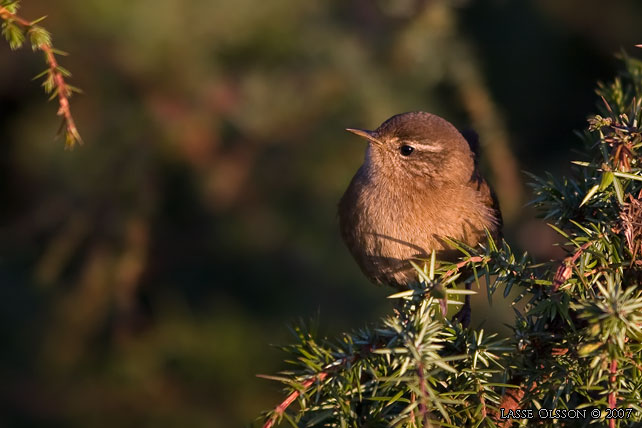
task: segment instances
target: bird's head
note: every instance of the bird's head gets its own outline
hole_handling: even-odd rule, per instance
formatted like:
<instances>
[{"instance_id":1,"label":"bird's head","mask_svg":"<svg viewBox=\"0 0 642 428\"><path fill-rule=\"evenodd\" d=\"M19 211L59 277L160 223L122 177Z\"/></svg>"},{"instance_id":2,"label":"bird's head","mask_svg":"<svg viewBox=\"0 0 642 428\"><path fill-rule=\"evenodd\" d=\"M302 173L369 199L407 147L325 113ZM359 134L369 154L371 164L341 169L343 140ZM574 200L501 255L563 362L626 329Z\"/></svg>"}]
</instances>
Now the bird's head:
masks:
<instances>
[{"instance_id":1,"label":"bird's head","mask_svg":"<svg viewBox=\"0 0 642 428\"><path fill-rule=\"evenodd\" d=\"M369 140L364 163L365 173L375 178L398 179L402 183L410 181L436 185L446 182L468 182L474 170L474 155L467 141L452 124L438 116L423 112L411 112L392 116L373 131L350 128L346 130Z\"/></svg>"}]
</instances>

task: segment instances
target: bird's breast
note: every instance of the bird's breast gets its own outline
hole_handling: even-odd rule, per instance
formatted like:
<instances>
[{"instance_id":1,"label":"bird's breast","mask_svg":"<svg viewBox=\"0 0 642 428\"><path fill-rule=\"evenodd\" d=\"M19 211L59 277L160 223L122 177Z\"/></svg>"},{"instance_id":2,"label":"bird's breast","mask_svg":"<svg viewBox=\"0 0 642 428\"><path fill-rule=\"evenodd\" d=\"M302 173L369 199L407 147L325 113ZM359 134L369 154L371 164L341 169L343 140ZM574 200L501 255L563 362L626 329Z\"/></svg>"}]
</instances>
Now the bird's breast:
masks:
<instances>
[{"instance_id":1,"label":"bird's breast","mask_svg":"<svg viewBox=\"0 0 642 428\"><path fill-rule=\"evenodd\" d=\"M407 260L427 257L436 250L440 259L451 259L455 254L441 238L450 237L475 245L483 236L485 227L492 228L492 215L474 190L466 186L456 186L441 188L409 189L388 189L377 185L360 186L357 181L353 189L349 188L340 204L340 217L342 234L351 252L366 275L375 281L391 284L403 284L417 277Z\"/></svg>"}]
</instances>

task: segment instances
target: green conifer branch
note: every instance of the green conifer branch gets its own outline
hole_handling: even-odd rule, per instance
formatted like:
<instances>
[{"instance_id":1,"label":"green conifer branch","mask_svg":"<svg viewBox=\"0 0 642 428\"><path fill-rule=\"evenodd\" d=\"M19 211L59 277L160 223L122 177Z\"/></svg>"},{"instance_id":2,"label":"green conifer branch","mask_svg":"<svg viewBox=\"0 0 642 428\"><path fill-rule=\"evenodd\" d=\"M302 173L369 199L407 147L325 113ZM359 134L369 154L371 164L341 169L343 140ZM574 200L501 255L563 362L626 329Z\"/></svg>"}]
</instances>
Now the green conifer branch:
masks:
<instances>
[{"instance_id":1,"label":"green conifer branch","mask_svg":"<svg viewBox=\"0 0 642 428\"><path fill-rule=\"evenodd\" d=\"M297 344L283 348L296 368L271 378L284 383L289 397L274 410L265 414L267 428L286 420L292 426L395 426L414 427L437 426L511 426L518 422L543 426L583 426L593 422L610 426L638 426L642 420L642 232L642 62L623 55L624 70L611 84L598 84L598 114L591 117L581 137L585 144L587 159L576 161L572 177L531 176L534 196L532 203L563 239L568 255L562 262L535 263L528 254L516 255L505 241L495 243L492 238L474 248L452 240L450 245L462 253L461 261L454 263L420 260L415 263L419 282L409 290L391 295L400 302L392 315L373 327L345 335L337 342L316 337L302 327L296 329ZM515 309L514 334L508 341L486 336L483 330L465 328L441 315L440 300L457 306L456 296L470 291L455 288L456 282L480 282L485 279L489 300L500 289L506 297L516 288L519 292L512 304L523 301L523 310ZM541 409L587 411L586 419L539 417ZM501 416L518 409L533 409L535 420L513 420ZM625 412L622 419L608 418L618 411Z\"/></svg>"},{"instance_id":2,"label":"green conifer branch","mask_svg":"<svg viewBox=\"0 0 642 428\"><path fill-rule=\"evenodd\" d=\"M23 46L24 42L28 39L33 50L43 52L48 68L33 79L43 78L42 85L46 93L50 95L50 100L57 97L59 106L57 113L62 119L61 130L65 131L65 148L72 148L77 144L83 144L71 112L69 100L74 92L81 92L78 88L68 84L65 79L71 77L71 73L59 65L55 55L65 55L67 54L54 48L51 41L51 36L49 32L38 24L47 17L42 17L34 21L28 21L17 14L19 0L5 0L0 2L0 17L2 21L2 34L8 42L11 49L16 50Z\"/></svg>"}]
</instances>

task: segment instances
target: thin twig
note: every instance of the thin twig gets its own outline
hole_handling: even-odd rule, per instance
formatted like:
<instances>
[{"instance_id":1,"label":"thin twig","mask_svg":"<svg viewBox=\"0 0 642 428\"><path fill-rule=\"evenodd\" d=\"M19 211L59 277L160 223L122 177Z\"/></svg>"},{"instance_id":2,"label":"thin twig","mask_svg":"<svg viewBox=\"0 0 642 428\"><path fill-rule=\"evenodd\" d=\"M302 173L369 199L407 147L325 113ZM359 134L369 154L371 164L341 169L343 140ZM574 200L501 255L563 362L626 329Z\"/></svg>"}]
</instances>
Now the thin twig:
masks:
<instances>
[{"instance_id":1,"label":"thin twig","mask_svg":"<svg viewBox=\"0 0 642 428\"><path fill-rule=\"evenodd\" d=\"M479 256L473 256L475 257L470 257L469 259L462 261L456 264L455 267L446 272L443 276L443 278L446 278L453 274L470 263L476 263L484 261L484 258Z\"/></svg>"},{"instance_id":2,"label":"thin twig","mask_svg":"<svg viewBox=\"0 0 642 428\"><path fill-rule=\"evenodd\" d=\"M58 70L58 65L51 46L43 44L39 48L45 53L56 87L58 88L57 93L59 101L59 108L57 115L62 116L65 122L66 131L68 135L72 136L74 141L83 144L70 110L69 97L71 95L71 91L68 87L62 75Z\"/></svg>"},{"instance_id":3,"label":"thin twig","mask_svg":"<svg viewBox=\"0 0 642 428\"><path fill-rule=\"evenodd\" d=\"M610 376L609 380L611 384L611 391L608 396L608 402L609 408L614 409L616 408L617 397L616 392L616 383L617 377L616 379L617 369L617 359L612 359L610 365ZM609 420L609 428L615 428L615 419L613 418Z\"/></svg>"},{"instance_id":4,"label":"thin twig","mask_svg":"<svg viewBox=\"0 0 642 428\"><path fill-rule=\"evenodd\" d=\"M487 408L485 398L485 394L480 381L478 380L477 379L478 388L479 386L478 395L480 400L481 410L482 419L485 419L487 416Z\"/></svg>"},{"instance_id":5,"label":"thin twig","mask_svg":"<svg viewBox=\"0 0 642 428\"><path fill-rule=\"evenodd\" d=\"M362 353L338 360L326 367L326 369L306 379L302 384L302 391L294 391L276 407L271 417L267 420L263 426L263 428L272 428L277 419L283 415L287 409L298 397L315 383L324 381L330 375L332 371L336 371L337 369L346 365L355 363L358 359L371 352L373 348L370 346L362 348Z\"/></svg>"},{"instance_id":6,"label":"thin twig","mask_svg":"<svg viewBox=\"0 0 642 428\"><path fill-rule=\"evenodd\" d=\"M263 428L271 428L279 417L283 415L283 414L287 409L300 395L300 391L294 391L284 400L276 407L273 415L267 420L263 426ZM328 372L320 372L320 373L311 378L308 379L302 383L303 389L305 391L316 382L320 382L326 379L328 375Z\"/></svg>"},{"instance_id":7,"label":"thin twig","mask_svg":"<svg viewBox=\"0 0 642 428\"><path fill-rule=\"evenodd\" d=\"M419 403L419 410L422 421L422 427L426 427L428 423L428 412L426 404L428 400L428 394L426 389L424 373L424 368L423 363L419 362L417 369L418 376L420 384L421 399Z\"/></svg>"},{"instance_id":8,"label":"thin twig","mask_svg":"<svg viewBox=\"0 0 642 428\"><path fill-rule=\"evenodd\" d=\"M0 17L1 17L6 20L10 19L16 21L14 22L18 22L21 26L26 27L31 27L31 22L30 22L14 13L13 13L6 8L2 6L0 6Z\"/></svg>"},{"instance_id":9,"label":"thin twig","mask_svg":"<svg viewBox=\"0 0 642 428\"><path fill-rule=\"evenodd\" d=\"M416 401L416 396L414 392L411 392L410 396L411 398L410 399L411 403L413 406L410 412L410 416L414 427L416 420L414 409L414 405Z\"/></svg>"},{"instance_id":10,"label":"thin twig","mask_svg":"<svg viewBox=\"0 0 642 428\"><path fill-rule=\"evenodd\" d=\"M71 148L76 142L82 145L82 138L81 138L70 110L69 98L72 93L72 89L65 81L55 57L55 51L50 43L42 43L36 47L45 54L45 59L49 69L49 73L53 82L59 103L59 107L57 115L62 117L65 126L66 136L66 147ZM34 29L34 24L9 10L6 7L0 6L0 18L16 22L25 29L27 33Z\"/></svg>"}]
</instances>

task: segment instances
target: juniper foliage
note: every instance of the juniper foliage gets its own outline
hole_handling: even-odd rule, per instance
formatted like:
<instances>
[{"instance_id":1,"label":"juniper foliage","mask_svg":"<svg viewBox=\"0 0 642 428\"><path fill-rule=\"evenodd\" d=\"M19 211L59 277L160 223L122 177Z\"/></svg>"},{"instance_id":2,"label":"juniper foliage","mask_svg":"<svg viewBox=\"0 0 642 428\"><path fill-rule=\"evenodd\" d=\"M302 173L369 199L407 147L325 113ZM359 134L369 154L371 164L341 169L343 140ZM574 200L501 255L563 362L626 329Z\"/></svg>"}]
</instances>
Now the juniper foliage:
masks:
<instances>
[{"instance_id":1,"label":"juniper foliage","mask_svg":"<svg viewBox=\"0 0 642 428\"><path fill-rule=\"evenodd\" d=\"M38 24L47 18L44 16L32 21L28 21L17 14L20 4L20 0L0 0L0 26L2 35L6 40L13 51L20 48L28 41L33 51L41 51L44 55L44 60L48 67L33 79L42 79L42 86L50 101L57 98L59 102L59 108L57 113L62 119L59 131L64 134L66 148L72 148L77 144L81 144L82 140L76 126L69 107L69 100L73 94L83 92L78 88L71 85L65 80L71 77L70 71L59 65L56 55L63 56L67 53L54 48L52 44L51 34L43 27Z\"/></svg>"},{"instance_id":2,"label":"juniper foliage","mask_svg":"<svg viewBox=\"0 0 642 428\"><path fill-rule=\"evenodd\" d=\"M409 290L391 295L400 301L393 313L375 326L342 335L339 339L320 338L301 325L293 329L298 342L285 348L291 368L277 376L265 376L283 383L288 397L263 417L266 427L279 425L301 427L421 427L425 426L482 427L521 425L554 426L638 426L642 420L642 288L639 284L642 277L642 135L642 61L623 55L623 71L611 84L598 84L599 113L591 117L587 128L580 136L585 144L585 159L576 161L572 177L532 176L533 202L545 220L561 235L568 257L561 262L535 263L528 254L515 254L508 243L489 241L474 248L452 241L463 255L458 263L437 262L434 258L416 263L419 281ZM497 291L506 296L518 289L513 305L521 301L522 311L516 305L512 337L505 339L453 322L441 315L440 302L459 306L456 296L470 292L454 287L465 280L485 283L489 300ZM598 418L540 418L538 409L600 410ZM501 419L503 410L533 409L534 419ZM625 412L607 412L609 408L631 409ZM471 278L463 278L464 272L472 272Z\"/></svg>"}]
</instances>

